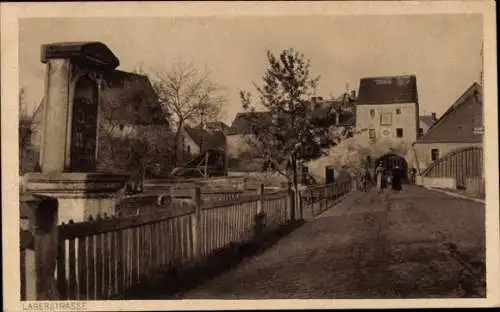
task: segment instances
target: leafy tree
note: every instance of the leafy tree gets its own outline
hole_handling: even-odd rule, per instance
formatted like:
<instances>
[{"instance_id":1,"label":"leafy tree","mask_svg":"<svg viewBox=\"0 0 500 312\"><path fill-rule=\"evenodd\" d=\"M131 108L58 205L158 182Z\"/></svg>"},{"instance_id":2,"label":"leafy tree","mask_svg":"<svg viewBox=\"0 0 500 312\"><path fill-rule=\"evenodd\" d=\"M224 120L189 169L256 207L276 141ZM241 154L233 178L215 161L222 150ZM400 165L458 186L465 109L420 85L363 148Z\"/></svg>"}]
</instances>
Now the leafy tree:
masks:
<instances>
[{"instance_id":1,"label":"leafy tree","mask_svg":"<svg viewBox=\"0 0 500 312\"><path fill-rule=\"evenodd\" d=\"M263 77L263 86L258 86L254 84L258 94L258 102L269 114L271 119L268 123L259 121L252 102L250 92L240 91L243 108L248 112L247 116L248 121L252 126L252 133L253 149L260 154L259 156L265 159L265 169L278 170L285 165L289 169L285 174L297 189L297 169L299 164L308 160L315 159L323 154L323 149L335 143L330 134L331 122L326 122L323 118L314 116L314 109L311 105L310 100L319 81L319 76L312 76L310 72L310 61L302 54L292 49L285 49L277 56L267 51L268 66Z\"/></svg>"}]
</instances>

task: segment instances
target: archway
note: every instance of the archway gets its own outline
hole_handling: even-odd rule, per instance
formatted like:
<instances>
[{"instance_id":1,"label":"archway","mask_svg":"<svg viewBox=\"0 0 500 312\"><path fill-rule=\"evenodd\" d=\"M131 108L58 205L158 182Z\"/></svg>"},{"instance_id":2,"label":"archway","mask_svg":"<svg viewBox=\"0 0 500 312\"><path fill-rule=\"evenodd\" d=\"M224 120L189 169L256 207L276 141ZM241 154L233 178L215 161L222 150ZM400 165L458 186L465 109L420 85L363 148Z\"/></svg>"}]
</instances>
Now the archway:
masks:
<instances>
[{"instance_id":1,"label":"archway","mask_svg":"<svg viewBox=\"0 0 500 312\"><path fill-rule=\"evenodd\" d=\"M408 181L408 165L406 160L402 157L396 154L392 153L388 153L376 159L375 166L378 166L379 163L382 163L385 169L392 170L396 165L403 169L403 180L406 184Z\"/></svg>"}]
</instances>

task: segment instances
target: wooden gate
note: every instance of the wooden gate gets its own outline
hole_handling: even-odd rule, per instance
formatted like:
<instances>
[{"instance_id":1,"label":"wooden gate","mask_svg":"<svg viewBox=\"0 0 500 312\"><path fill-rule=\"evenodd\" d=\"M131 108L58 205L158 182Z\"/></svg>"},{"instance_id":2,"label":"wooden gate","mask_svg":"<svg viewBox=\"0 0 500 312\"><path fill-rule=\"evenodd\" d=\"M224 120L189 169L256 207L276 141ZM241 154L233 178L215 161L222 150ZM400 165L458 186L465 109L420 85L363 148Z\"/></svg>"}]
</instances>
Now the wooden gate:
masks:
<instances>
[{"instance_id":1,"label":"wooden gate","mask_svg":"<svg viewBox=\"0 0 500 312\"><path fill-rule=\"evenodd\" d=\"M456 150L440 158L428 166L421 174L424 177L452 177L456 179L457 188L464 189L466 185L466 177L479 177L483 176L483 147L468 147L462 149Z\"/></svg>"}]
</instances>

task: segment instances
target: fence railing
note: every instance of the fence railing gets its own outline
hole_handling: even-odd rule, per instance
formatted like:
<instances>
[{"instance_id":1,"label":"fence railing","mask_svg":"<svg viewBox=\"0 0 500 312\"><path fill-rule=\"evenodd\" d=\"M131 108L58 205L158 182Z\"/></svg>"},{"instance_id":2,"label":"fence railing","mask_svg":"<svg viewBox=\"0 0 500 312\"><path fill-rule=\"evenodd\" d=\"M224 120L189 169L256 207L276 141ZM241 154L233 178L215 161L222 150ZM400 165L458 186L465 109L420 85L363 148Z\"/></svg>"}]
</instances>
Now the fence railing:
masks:
<instances>
[{"instance_id":1,"label":"fence railing","mask_svg":"<svg viewBox=\"0 0 500 312\"><path fill-rule=\"evenodd\" d=\"M119 217L100 217L83 222L57 225L57 202L49 204L56 213L46 214L23 214L32 219L30 229L23 228L21 251L22 300L83 300L112 299L168 270L199 261L230 244L248 242L263 233L274 230L286 224L291 220L303 218L301 200L306 208L316 212L314 204L320 201L328 201L349 191L346 183L339 183L305 190L298 197L292 189L266 193L262 185L258 194L241 194L236 198L221 200L203 200L200 188L193 189L191 199L184 200L173 209L162 209L148 214ZM34 204L31 210L39 211L39 204Z\"/></svg>"},{"instance_id":2,"label":"fence railing","mask_svg":"<svg viewBox=\"0 0 500 312\"><path fill-rule=\"evenodd\" d=\"M330 208L332 203L342 196L350 192L353 187L351 180L344 180L346 181L337 182L330 184L310 187L300 192L300 198L301 208L303 209L306 219L312 218L317 216Z\"/></svg>"}]
</instances>

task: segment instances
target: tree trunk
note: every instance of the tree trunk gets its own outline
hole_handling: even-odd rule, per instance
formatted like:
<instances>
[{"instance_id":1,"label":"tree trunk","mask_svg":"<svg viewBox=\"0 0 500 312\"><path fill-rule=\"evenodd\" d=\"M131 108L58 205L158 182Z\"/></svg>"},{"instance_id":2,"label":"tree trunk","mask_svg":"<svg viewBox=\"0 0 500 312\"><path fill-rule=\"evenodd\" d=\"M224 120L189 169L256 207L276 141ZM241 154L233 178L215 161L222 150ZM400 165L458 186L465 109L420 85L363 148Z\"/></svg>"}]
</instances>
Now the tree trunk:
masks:
<instances>
[{"instance_id":1,"label":"tree trunk","mask_svg":"<svg viewBox=\"0 0 500 312\"><path fill-rule=\"evenodd\" d=\"M295 153L293 156L292 154L292 166L293 182L295 207L300 204L299 201L300 196L298 186L298 179L297 174L298 176L297 167L297 161ZM296 219L295 212L295 208L292 214L292 220L294 220Z\"/></svg>"},{"instance_id":2,"label":"tree trunk","mask_svg":"<svg viewBox=\"0 0 500 312\"><path fill-rule=\"evenodd\" d=\"M174 139L174 146L173 157L173 161L176 167L178 165L179 157L178 158L180 139L181 133L184 121L182 120L183 119L179 120Z\"/></svg>"}]
</instances>

